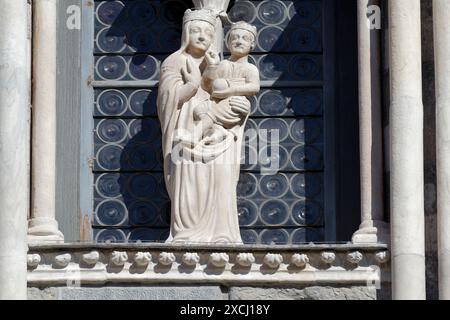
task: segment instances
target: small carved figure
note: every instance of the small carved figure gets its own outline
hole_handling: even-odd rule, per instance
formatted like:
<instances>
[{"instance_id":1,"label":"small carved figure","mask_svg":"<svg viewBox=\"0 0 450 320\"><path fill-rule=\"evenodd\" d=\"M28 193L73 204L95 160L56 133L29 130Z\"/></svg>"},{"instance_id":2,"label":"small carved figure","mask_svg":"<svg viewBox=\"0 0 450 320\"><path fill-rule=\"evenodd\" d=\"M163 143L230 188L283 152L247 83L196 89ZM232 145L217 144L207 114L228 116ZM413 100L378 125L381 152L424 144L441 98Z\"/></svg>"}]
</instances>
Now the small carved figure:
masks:
<instances>
[{"instance_id":1,"label":"small carved figure","mask_svg":"<svg viewBox=\"0 0 450 320\"><path fill-rule=\"evenodd\" d=\"M256 27L242 21L233 24L231 28L227 43L231 56L228 60L220 61L218 54L210 50L206 54L207 67L203 76L207 86L215 103L211 104L206 103L198 105L194 111L195 118L201 122L203 135L206 139L205 144L213 144L226 138L226 131L221 128L230 128L241 122L246 118L247 114L246 110L230 107L230 98L240 96L246 97L255 96L260 90L259 70L252 64L248 62L248 56L255 46L256 40ZM224 109L228 112L224 115Z\"/></svg>"}]
</instances>

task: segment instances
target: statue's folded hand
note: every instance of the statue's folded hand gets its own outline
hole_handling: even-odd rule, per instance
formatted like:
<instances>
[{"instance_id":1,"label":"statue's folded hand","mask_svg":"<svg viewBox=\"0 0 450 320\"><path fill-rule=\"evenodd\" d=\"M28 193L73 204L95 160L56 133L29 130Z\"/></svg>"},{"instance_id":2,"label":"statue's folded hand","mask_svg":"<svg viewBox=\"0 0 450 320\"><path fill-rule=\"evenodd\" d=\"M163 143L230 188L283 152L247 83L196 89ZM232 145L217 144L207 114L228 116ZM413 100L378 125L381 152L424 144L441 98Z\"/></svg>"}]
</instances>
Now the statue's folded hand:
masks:
<instances>
[{"instance_id":1,"label":"statue's folded hand","mask_svg":"<svg viewBox=\"0 0 450 320\"><path fill-rule=\"evenodd\" d=\"M251 106L250 101L245 97L237 96L231 98L229 103L230 103L231 110L237 113L246 115L250 113Z\"/></svg>"}]
</instances>

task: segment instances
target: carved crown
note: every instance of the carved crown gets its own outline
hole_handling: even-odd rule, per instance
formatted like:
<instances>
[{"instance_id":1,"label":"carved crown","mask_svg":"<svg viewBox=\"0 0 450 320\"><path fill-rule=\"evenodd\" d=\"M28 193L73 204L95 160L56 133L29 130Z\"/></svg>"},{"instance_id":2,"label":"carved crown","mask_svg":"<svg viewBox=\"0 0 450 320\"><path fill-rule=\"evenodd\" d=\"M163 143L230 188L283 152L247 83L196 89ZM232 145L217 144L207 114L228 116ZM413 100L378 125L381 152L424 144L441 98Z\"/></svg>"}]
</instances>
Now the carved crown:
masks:
<instances>
[{"instance_id":1,"label":"carved crown","mask_svg":"<svg viewBox=\"0 0 450 320\"><path fill-rule=\"evenodd\" d=\"M243 21L240 21L232 24L230 32L234 31L232 30L240 29L245 30L253 34L256 40L257 34L257 28L254 26L247 23Z\"/></svg>"},{"instance_id":2,"label":"carved crown","mask_svg":"<svg viewBox=\"0 0 450 320\"><path fill-rule=\"evenodd\" d=\"M183 19L183 24L184 24L190 21L204 21L209 23L213 26L215 26L216 20L216 15L210 10L203 9L199 10L195 10L187 9L185 13Z\"/></svg>"},{"instance_id":3,"label":"carved crown","mask_svg":"<svg viewBox=\"0 0 450 320\"><path fill-rule=\"evenodd\" d=\"M193 2L195 6L195 8L200 9L209 9L220 12L221 11L226 11L228 7L230 0L193 0Z\"/></svg>"}]
</instances>

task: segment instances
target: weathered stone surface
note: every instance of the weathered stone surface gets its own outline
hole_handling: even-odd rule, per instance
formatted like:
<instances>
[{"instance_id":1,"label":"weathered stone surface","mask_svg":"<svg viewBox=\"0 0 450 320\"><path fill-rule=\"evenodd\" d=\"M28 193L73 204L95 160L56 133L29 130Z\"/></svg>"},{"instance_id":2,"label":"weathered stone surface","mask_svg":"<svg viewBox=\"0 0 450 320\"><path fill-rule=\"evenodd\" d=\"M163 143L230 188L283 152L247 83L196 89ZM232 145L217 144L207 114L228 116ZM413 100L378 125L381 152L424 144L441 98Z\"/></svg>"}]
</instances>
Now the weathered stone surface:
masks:
<instances>
[{"instance_id":1,"label":"weathered stone surface","mask_svg":"<svg viewBox=\"0 0 450 320\"><path fill-rule=\"evenodd\" d=\"M223 291L219 286L161 286L123 287L116 286L112 287L85 287L79 288L57 287L52 287L43 289L39 288L28 288L28 299L31 300L172 300L176 299L181 300L245 300L249 299L256 300L378 300L389 299L389 287L384 290L377 290L363 286L343 287L339 286L286 287L273 288L267 287L233 287L229 288L228 293Z\"/></svg>"},{"instance_id":2,"label":"weathered stone surface","mask_svg":"<svg viewBox=\"0 0 450 320\"><path fill-rule=\"evenodd\" d=\"M75 288L61 287L55 288L55 287L43 289L33 288L28 288L28 298L31 300L121 300L223 300L227 299L227 295L222 292L220 286L196 286L198 287L168 286L136 287L87 287Z\"/></svg>"},{"instance_id":3,"label":"weathered stone surface","mask_svg":"<svg viewBox=\"0 0 450 320\"><path fill-rule=\"evenodd\" d=\"M28 300L57 300L58 298L58 289L56 288L47 288L43 289L37 288L31 287L33 288L28 288L27 297L28 295Z\"/></svg>"},{"instance_id":4,"label":"weathered stone surface","mask_svg":"<svg viewBox=\"0 0 450 320\"><path fill-rule=\"evenodd\" d=\"M234 287L230 288L229 296L230 300L377 300L377 294L376 289L362 286L358 287L329 287L313 286L315 287L297 288L280 288Z\"/></svg>"}]
</instances>

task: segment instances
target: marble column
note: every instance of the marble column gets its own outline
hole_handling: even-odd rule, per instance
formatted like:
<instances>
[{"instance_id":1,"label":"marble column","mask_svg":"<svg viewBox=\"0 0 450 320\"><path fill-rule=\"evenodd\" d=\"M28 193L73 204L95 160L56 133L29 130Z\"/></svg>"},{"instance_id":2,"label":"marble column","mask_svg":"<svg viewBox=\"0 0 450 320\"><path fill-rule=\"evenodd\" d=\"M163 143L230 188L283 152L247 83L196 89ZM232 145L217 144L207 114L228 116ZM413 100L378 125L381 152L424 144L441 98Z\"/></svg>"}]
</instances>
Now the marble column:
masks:
<instances>
[{"instance_id":1,"label":"marble column","mask_svg":"<svg viewBox=\"0 0 450 320\"><path fill-rule=\"evenodd\" d=\"M33 76L32 151L32 207L28 233L30 241L63 241L63 235L59 230L55 215L56 161L56 4L56 0L33 0Z\"/></svg>"},{"instance_id":2,"label":"marble column","mask_svg":"<svg viewBox=\"0 0 450 320\"><path fill-rule=\"evenodd\" d=\"M391 163L391 238L393 299L425 299L424 208L423 120L421 57L421 19L420 0L389 0L390 66L390 79L391 101L390 111Z\"/></svg>"},{"instance_id":3,"label":"marble column","mask_svg":"<svg viewBox=\"0 0 450 320\"><path fill-rule=\"evenodd\" d=\"M450 1L446 0L433 0L434 37L435 58L436 102L437 170L437 193L438 231L439 296L442 300L450 300L450 32Z\"/></svg>"},{"instance_id":4,"label":"marble column","mask_svg":"<svg viewBox=\"0 0 450 320\"><path fill-rule=\"evenodd\" d=\"M30 111L30 62L28 28L28 5L26 0L0 0L0 135L0 295L0 300L7 299L27 299L27 244L26 240L27 224L27 218L29 210L29 175Z\"/></svg>"},{"instance_id":5,"label":"marble column","mask_svg":"<svg viewBox=\"0 0 450 320\"><path fill-rule=\"evenodd\" d=\"M373 5L379 6L380 0L358 0L358 43L359 91L360 142L361 206L361 224L359 230L353 235L352 242L357 243L375 243L380 242L389 243L389 225L384 222L383 209L383 156L381 112L381 39L380 30L369 28L368 7Z\"/></svg>"}]
</instances>

